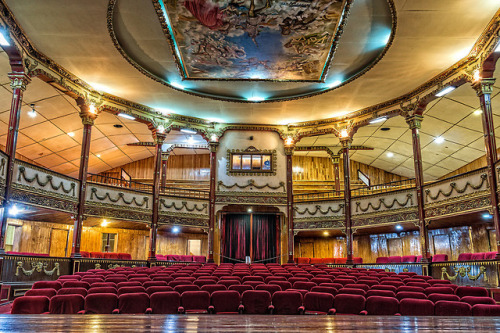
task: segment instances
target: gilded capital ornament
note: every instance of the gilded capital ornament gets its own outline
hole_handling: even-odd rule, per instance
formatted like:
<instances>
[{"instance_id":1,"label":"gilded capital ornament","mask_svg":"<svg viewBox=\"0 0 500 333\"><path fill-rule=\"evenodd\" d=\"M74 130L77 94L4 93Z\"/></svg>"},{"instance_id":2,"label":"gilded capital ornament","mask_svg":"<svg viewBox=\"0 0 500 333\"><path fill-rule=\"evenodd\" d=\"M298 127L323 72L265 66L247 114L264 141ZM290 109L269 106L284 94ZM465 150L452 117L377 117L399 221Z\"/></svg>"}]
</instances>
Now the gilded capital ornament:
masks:
<instances>
[{"instance_id":1,"label":"gilded capital ornament","mask_svg":"<svg viewBox=\"0 0 500 333\"><path fill-rule=\"evenodd\" d=\"M421 124L423 120L423 116L421 115L416 114L409 116L405 119L410 129L419 129L421 128Z\"/></svg>"},{"instance_id":2,"label":"gilded capital ornament","mask_svg":"<svg viewBox=\"0 0 500 333\"><path fill-rule=\"evenodd\" d=\"M168 152L162 152L161 157L162 157L162 161L168 161L168 160L170 153Z\"/></svg>"},{"instance_id":3,"label":"gilded capital ornament","mask_svg":"<svg viewBox=\"0 0 500 333\"><path fill-rule=\"evenodd\" d=\"M22 91L26 91L27 85L31 82L31 78L25 74L19 74L9 73L8 76L10 80L10 87L13 89L21 89Z\"/></svg>"},{"instance_id":4,"label":"gilded capital ornament","mask_svg":"<svg viewBox=\"0 0 500 333\"><path fill-rule=\"evenodd\" d=\"M284 149L285 155L293 155L293 153L295 149L295 147L293 146L285 146Z\"/></svg>"},{"instance_id":5,"label":"gilded capital ornament","mask_svg":"<svg viewBox=\"0 0 500 333\"><path fill-rule=\"evenodd\" d=\"M218 146L219 146L219 142L209 142L209 148L210 152L215 152L213 153L217 152Z\"/></svg>"},{"instance_id":6,"label":"gilded capital ornament","mask_svg":"<svg viewBox=\"0 0 500 333\"><path fill-rule=\"evenodd\" d=\"M493 86L495 82L496 78L483 78L477 81L475 81L472 85L473 89L476 91L476 95L479 97L485 94L491 94L493 91Z\"/></svg>"}]
</instances>

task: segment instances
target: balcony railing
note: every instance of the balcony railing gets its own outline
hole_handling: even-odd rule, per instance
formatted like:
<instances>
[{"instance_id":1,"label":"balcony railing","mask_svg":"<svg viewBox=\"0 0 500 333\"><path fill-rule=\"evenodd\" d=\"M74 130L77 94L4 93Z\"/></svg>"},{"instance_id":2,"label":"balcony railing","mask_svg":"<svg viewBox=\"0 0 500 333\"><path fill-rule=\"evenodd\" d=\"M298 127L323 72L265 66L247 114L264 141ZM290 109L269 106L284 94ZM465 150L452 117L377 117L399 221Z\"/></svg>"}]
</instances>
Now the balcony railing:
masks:
<instances>
[{"instance_id":1,"label":"balcony railing","mask_svg":"<svg viewBox=\"0 0 500 333\"><path fill-rule=\"evenodd\" d=\"M308 193L294 194L294 202L298 202L319 201L324 201L329 200L342 199L343 197L343 192L341 191L337 191L334 190L330 191L320 191Z\"/></svg>"},{"instance_id":2,"label":"balcony railing","mask_svg":"<svg viewBox=\"0 0 500 333\"><path fill-rule=\"evenodd\" d=\"M415 179L407 179L405 180L396 181L385 183L372 185L368 186L364 186L351 189L351 196L354 197L383 193L406 189L415 187Z\"/></svg>"}]
</instances>

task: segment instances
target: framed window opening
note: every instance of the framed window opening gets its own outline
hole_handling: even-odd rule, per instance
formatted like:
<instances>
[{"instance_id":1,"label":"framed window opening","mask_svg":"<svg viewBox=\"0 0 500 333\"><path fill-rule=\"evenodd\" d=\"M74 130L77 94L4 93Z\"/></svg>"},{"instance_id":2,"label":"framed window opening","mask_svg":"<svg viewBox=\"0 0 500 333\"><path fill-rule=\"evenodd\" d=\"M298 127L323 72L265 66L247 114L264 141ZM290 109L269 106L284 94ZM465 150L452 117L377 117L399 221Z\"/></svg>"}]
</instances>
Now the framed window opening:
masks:
<instances>
[{"instance_id":1,"label":"framed window opening","mask_svg":"<svg viewBox=\"0 0 500 333\"><path fill-rule=\"evenodd\" d=\"M101 252L116 252L117 236L117 234L113 233L102 233Z\"/></svg>"},{"instance_id":2,"label":"framed window opening","mask_svg":"<svg viewBox=\"0 0 500 333\"><path fill-rule=\"evenodd\" d=\"M227 170L228 175L236 176L241 175L276 175L276 150L258 150L254 147L250 147L244 150L228 150L228 161Z\"/></svg>"}]
</instances>

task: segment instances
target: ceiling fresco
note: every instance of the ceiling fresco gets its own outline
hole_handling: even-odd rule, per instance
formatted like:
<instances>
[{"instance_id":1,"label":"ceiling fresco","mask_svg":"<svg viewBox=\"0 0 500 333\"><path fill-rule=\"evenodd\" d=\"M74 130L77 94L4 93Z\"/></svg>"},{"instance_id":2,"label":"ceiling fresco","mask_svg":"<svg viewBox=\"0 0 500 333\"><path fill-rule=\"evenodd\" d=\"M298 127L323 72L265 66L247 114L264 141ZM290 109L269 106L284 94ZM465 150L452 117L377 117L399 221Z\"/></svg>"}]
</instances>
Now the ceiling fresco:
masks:
<instances>
[{"instance_id":1,"label":"ceiling fresco","mask_svg":"<svg viewBox=\"0 0 500 333\"><path fill-rule=\"evenodd\" d=\"M162 0L162 9L167 21L175 56L184 79L262 80L305 81L319 82L323 80L330 61L335 50L334 44L338 39L337 29L341 19L344 6L342 0L286 0L282 1L270 0L227 0L216 2L209 0Z\"/></svg>"}]
</instances>

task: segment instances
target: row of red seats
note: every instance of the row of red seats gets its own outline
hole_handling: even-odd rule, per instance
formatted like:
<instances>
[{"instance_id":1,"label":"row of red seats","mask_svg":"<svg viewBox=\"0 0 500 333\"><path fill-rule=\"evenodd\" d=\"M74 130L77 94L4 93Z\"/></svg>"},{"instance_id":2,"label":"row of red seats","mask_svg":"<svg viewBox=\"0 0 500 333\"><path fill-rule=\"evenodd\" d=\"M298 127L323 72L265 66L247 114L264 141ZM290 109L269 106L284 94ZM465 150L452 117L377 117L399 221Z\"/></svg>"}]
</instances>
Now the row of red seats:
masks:
<instances>
[{"instance_id":1,"label":"row of red seats","mask_svg":"<svg viewBox=\"0 0 500 333\"><path fill-rule=\"evenodd\" d=\"M487 260L491 260L496 258L497 252L482 252L480 253L463 253L459 254L457 261L468 261Z\"/></svg>"},{"instance_id":2,"label":"row of red seats","mask_svg":"<svg viewBox=\"0 0 500 333\"><path fill-rule=\"evenodd\" d=\"M347 258L313 258L298 257L294 258L295 263L300 264L309 264L313 265L318 264L346 264ZM362 258L358 257L354 257L353 260L354 264L362 264L363 262Z\"/></svg>"},{"instance_id":3,"label":"row of red seats","mask_svg":"<svg viewBox=\"0 0 500 333\"><path fill-rule=\"evenodd\" d=\"M408 256L401 256L379 257L375 260L377 264L395 263L412 263L421 261L422 256L415 256L412 255ZM468 261L487 260L491 260L496 258L497 252L482 252L480 253L463 253L459 254L457 261ZM432 257L432 262L445 262L449 260L448 255L444 254L437 254Z\"/></svg>"},{"instance_id":4,"label":"row of red seats","mask_svg":"<svg viewBox=\"0 0 500 333\"><path fill-rule=\"evenodd\" d=\"M103 252L93 252L81 251L80 253L82 257L87 258L111 259L124 260L132 260L132 256L130 254L126 253Z\"/></svg>"},{"instance_id":5,"label":"row of red seats","mask_svg":"<svg viewBox=\"0 0 500 333\"><path fill-rule=\"evenodd\" d=\"M412 255L408 256L397 256L383 257L379 257L375 260L377 264L390 263L411 263L420 262L422 258L422 256L421 255L417 256ZM434 257L439 256L437 257L438 259L440 255L435 255Z\"/></svg>"},{"instance_id":6,"label":"row of red seats","mask_svg":"<svg viewBox=\"0 0 500 333\"><path fill-rule=\"evenodd\" d=\"M28 252L22 252L8 251L5 253L12 255L20 255L27 256L44 257L49 257L49 254L34 253Z\"/></svg>"},{"instance_id":7,"label":"row of red seats","mask_svg":"<svg viewBox=\"0 0 500 333\"><path fill-rule=\"evenodd\" d=\"M141 292L118 295L109 293L90 294L85 297L78 295L56 295L50 299L45 296L23 296L15 299L11 314L38 314L42 313L61 314L108 314L112 313L139 314L213 313L218 314L281 314L286 315L309 314L370 315L439 316L500 316L500 306L495 304L468 303L443 300L435 302L425 299L404 299L400 301L395 298L379 296L371 296L367 298L360 295L342 294L335 296L327 293L309 292L304 295L297 291L278 291L272 294L264 290L255 290L245 291L241 296L237 291L215 291L211 294L206 291L186 291L181 294L175 291L157 292L151 295Z\"/></svg>"},{"instance_id":8,"label":"row of red seats","mask_svg":"<svg viewBox=\"0 0 500 333\"><path fill-rule=\"evenodd\" d=\"M205 256L185 255L166 255L156 254L156 259L160 261L166 261L187 262L195 262L204 263L206 262L206 258Z\"/></svg>"}]
</instances>

